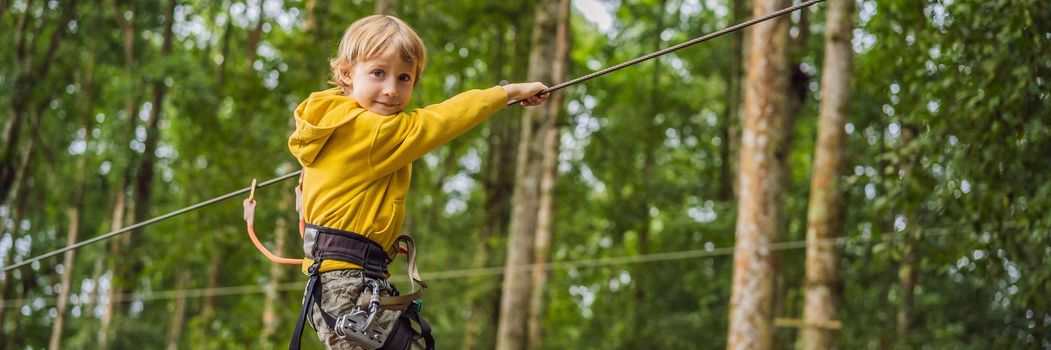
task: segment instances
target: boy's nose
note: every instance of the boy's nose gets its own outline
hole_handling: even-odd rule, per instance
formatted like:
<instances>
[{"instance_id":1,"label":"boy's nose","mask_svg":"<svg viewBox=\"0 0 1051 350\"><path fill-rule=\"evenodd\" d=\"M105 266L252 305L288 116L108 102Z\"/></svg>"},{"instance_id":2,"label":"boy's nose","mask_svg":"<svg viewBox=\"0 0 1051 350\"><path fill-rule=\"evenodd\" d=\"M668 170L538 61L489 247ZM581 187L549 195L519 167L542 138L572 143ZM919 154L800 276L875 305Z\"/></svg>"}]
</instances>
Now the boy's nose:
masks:
<instances>
[{"instance_id":1,"label":"boy's nose","mask_svg":"<svg viewBox=\"0 0 1051 350\"><path fill-rule=\"evenodd\" d=\"M383 94L386 96L393 97L397 97L397 90L395 85L393 84L384 84L383 90Z\"/></svg>"}]
</instances>

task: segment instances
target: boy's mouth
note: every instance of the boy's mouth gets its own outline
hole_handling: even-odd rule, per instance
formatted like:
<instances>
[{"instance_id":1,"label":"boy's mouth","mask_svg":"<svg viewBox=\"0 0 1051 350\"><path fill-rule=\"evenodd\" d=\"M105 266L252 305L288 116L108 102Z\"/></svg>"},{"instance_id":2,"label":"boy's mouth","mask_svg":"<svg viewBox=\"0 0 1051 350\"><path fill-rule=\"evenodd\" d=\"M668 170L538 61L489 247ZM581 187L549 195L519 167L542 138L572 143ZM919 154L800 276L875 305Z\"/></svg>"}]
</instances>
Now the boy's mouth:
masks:
<instances>
[{"instance_id":1,"label":"boy's mouth","mask_svg":"<svg viewBox=\"0 0 1051 350\"><path fill-rule=\"evenodd\" d=\"M388 103L380 101L374 101L374 103L380 105L384 107L393 108L398 106L398 104L396 103Z\"/></svg>"}]
</instances>

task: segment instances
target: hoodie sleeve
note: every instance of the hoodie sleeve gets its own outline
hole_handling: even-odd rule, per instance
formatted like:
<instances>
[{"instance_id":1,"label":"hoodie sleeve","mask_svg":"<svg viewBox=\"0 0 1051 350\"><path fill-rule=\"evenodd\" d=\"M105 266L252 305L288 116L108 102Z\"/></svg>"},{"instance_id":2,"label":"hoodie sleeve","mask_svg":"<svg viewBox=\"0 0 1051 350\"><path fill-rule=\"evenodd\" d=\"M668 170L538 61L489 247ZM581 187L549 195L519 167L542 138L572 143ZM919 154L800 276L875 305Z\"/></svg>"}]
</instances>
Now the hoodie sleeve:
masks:
<instances>
[{"instance_id":1,"label":"hoodie sleeve","mask_svg":"<svg viewBox=\"0 0 1051 350\"><path fill-rule=\"evenodd\" d=\"M506 106L508 97L502 87L495 87L484 90L473 90L464 92L441 103L414 110L410 112L387 117L379 116L368 112L363 114L374 118L375 125L369 148L369 166L374 175L381 176L403 167L444 143L464 133L488 118L492 114Z\"/></svg>"}]
</instances>

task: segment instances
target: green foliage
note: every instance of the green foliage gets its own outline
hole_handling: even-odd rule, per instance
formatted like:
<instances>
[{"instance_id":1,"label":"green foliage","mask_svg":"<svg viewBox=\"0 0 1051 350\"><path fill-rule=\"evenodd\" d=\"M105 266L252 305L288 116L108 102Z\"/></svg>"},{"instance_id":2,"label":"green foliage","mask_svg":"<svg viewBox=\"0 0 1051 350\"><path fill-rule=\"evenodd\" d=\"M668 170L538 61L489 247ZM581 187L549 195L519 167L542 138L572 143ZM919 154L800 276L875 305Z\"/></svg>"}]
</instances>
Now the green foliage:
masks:
<instances>
[{"instance_id":1,"label":"green foliage","mask_svg":"<svg viewBox=\"0 0 1051 350\"><path fill-rule=\"evenodd\" d=\"M1048 348L1051 337L1051 247L1051 102L1048 98L1051 60L1051 8L1045 0L878 1L859 1L845 181L848 200L842 249L841 348ZM116 198L141 158L145 121L155 82L166 86L150 214L158 215L299 169L285 148L294 106L309 93L327 87L329 59L345 26L374 10L372 1L318 2L310 15L306 1L265 1L261 40L251 48L260 1L179 1L172 54L160 57L165 2L80 1L73 10L75 25L56 29L64 2L4 2L0 7L0 103L6 106L0 123L18 119L14 106L27 106L20 141L7 146L33 150L22 189L1 206L0 252L6 265L65 245L72 199L82 190L80 241L109 232ZM730 129L732 40L724 37L567 89L552 254L555 264L684 251L707 252L704 257L555 268L545 289L544 348L724 348L733 258L720 249L733 246L737 202L722 195L733 185L725 175ZM134 246L111 253L109 241L79 249L70 268L55 257L3 276L3 347L39 348L48 343L61 273L72 273L74 298L65 317L62 348L94 348L100 323L99 288L130 287L111 326L111 348L167 347L178 289L187 290L180 348L280 347L286 342L300 304L302 275L291 266L275 276L244 235L239 202L228 201L137 231ZM429 62L413 100L416 107L434 103L463 90L525 78L534 10L528 1L400 1L396 13L419 31L429 50ZM482 227L490 122L416 161L406 227L419 241L424 274L474 268L475 241ZM574 10L571 78L731 25L728 2L621 1L606 31ZM811 77L793 136L784 241L803 240L820 90L825 4L809 11L810 34L792 54ZM469 312L464 296L500 288L500 275L432 279L425 310L442 348L462 347ZM271 249L278 234L287 240L279 256L299 255L290 181L258 191L257 231ZM802 314L803 249L780 250L778 317L797 318ZM896 338L897 313L904 297L898 271L914 255L918 278L911 326L906 337ZM263 339L263 286L272 280L279 283L276 332ZM40 63L57 31L64 33L46 75L32 76L19 58L19 43ZM123 35L112 5L134 26L132 63L125 62ZM490 236L490 261L502 262L507 235ZM137 267L127 280L104 274L108 262ZM797 329L777 328L778 348L793 347ZM522 109L515 106L492 117L517 123ZM494 319L478 334L478 344L492 344ZM217 293L216 287L260 286L247 292ZM36 88L20 91L19 78L30 76ZM177 289L176 275L184 270L191 277ZM309 335L306 347L322 347Z\"/></svg>"}]
</instances>

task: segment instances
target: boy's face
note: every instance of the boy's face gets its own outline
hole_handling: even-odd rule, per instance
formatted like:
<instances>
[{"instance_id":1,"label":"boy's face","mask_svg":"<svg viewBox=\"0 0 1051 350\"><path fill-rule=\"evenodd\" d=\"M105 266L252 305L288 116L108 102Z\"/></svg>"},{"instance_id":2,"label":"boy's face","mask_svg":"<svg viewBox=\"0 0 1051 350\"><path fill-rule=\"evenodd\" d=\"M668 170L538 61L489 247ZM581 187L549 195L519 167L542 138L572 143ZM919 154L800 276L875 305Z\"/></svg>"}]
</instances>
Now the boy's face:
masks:
<instances>
[{"instance_id":1,"label":"boy's face","mask_svg":"<svg viewBox=\"0 0 1051 350\"><path fill-rule=\"evenodd\" d=\"M381 54L364 61L359 62L353 67L352 78L351 95L361 106L370 111L382 115L392 115L404 110L411 100L412 93L416 80L414 63L403 61L395 50L388 50Z\"/></svg>"}]
</instances>

